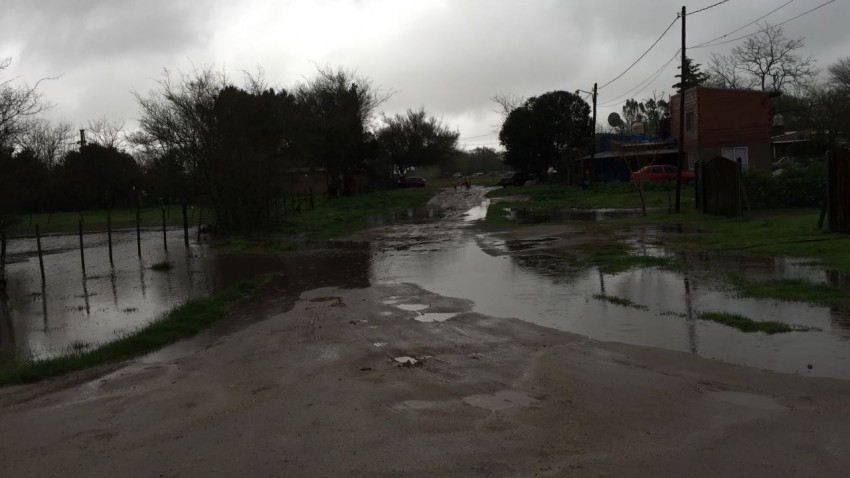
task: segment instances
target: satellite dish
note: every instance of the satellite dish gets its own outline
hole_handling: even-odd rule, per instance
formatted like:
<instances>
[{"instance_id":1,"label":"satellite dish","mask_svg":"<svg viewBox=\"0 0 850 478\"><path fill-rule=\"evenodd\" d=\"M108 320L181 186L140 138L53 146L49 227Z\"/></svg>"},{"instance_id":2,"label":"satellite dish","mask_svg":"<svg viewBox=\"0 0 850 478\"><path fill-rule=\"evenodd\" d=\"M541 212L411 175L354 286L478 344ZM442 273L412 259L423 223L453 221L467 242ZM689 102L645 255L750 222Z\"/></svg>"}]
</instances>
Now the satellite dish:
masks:
<instances>
[{"instance_id":1,"label":"satellite dish","mask_svg":"<svg viewBox=\"0 0 850 478\"><path fill-rule=\"evenodd\" d=\"M613 112L609 114L608 119L608 124L613 127L618 127L623 125L623 121L617 112Z\"/></svg>"}]
</instances>

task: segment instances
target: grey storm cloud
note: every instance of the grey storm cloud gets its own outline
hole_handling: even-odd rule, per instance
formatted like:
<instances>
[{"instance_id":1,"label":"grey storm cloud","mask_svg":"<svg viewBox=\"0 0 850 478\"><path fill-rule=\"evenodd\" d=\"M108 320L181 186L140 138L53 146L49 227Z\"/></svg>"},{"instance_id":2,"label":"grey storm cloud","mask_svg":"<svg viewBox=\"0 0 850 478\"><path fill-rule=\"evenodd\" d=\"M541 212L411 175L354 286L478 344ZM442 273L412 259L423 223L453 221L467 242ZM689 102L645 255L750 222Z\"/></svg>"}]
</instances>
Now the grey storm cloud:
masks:
<instances>
[{"instance_id":1,"label":"grey storm cloud","mask_svg":"<svg viewBox=\"0 0 850 478\"><path fill-rule=\"evenodd\" d=\"M461 132L462 137L490 135L464 144L497 144L493 128L499 120L490 97L503 91L526 97L557 89L570 91L591 89L594 82L603 85L621 73L656 40L685 4L690 13L719 2L715 0L531 0L527 1L491 0L307 0L226 2L222 0L80 1L6 0L0 20L0 56L13 56L13 68L4 73L31 81L43 76L62 75L44 87L44 94L57 105L52 114L80 123L101 116L135 119L139 112L131 91L147 92L164 69L187 71L197 64L225 68L237 82L241 71L263 67L271 83L287 87L312 76L317 66L344 66L372 79L374 84L396 92L381 109L390 114L421 106ZM667 63L679 47L680 31L677 23L648 55L620 79L599 90L600 118L620 108L624 99L671 92L677 61ZM687 18L689 45L721 36L781 6L765 20L778 23L822 4L827 0L731 0ZM850 12L847 0L837 0L784 26L787 37L805 37L805 54L814 56L822 68L850 53L850 41L843 25ZM726 53L739 42L688 51L690 56L705 66L711 53ZM737 35L754 32L758 27L751 25ZM659 70L657 80L641 84Z\"/></svg>"}]
</instances>

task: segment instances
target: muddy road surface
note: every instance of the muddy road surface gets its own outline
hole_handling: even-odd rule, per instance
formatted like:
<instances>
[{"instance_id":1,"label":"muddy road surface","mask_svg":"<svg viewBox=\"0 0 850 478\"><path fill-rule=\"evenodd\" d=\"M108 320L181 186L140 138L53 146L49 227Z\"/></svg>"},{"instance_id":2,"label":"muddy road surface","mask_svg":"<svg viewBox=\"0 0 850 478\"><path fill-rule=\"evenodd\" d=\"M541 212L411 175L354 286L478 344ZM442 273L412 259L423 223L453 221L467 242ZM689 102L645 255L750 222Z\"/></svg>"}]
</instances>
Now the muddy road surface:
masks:
<instances>
[{"instance_id":1,"label":"muddy road surface","mask_svg":"<svg viewBox=\"0 0 850 478\"><path fill-rule=\"evenodd\" d=\"M283 269L268 287L240 306L225 323L193 339L108 370L87 371L43 383L0 389L0 467L4 476L348 476L377 477L424 476L845 476L850 465L850 383L838 377L771 371L705 357L690 347L715 343L709 328L683 328L683 344L647 346L625 332L624 319L610 320L618 341L599 340L597 332L572 333L562 323L546 324L544 308L517 307L502 299L486 305L479 293L492 278L465 270L462 284L450 280L441 254L454 254L461 265L469 239L496 261L513 260L497 251L512 237L487 234L471 225L482 214L482 190L446 191L435 200L442 213L402 216L343 241L331 265ZM558 225L512 238L526 241L538 234L564 248L574 241L599 240ZM518 282L515 298L554 308L562 302L541 300L536 288ZM840 337L838 326L822 332ZM822 359L839 361L840 352Z\"/></svg>"}]
</instances>

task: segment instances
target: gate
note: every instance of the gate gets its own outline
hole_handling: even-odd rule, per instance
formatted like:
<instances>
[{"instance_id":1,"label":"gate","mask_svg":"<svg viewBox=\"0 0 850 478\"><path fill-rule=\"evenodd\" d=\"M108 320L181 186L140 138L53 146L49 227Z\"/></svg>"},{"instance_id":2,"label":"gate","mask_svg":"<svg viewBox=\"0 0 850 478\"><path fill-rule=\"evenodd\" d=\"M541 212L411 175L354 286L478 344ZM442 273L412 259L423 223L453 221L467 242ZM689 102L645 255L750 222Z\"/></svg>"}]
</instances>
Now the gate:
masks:
<instances>
[{"instance_id":1,"label":"gate","mask_svg":"<svg viewBox=\"0 0 850 478\"><path fill-rule=\"evenodd\" d=\"M828 178L827 195L829 227L831 232L850 233L850 149L842 148L830 152L828 156Z\"/></svg>"},{"instance_id":2,"label":"gate","mask_svg":"<svg viewBox=\"0 0 850 478\"><path fill-rule=\"evenodd\" d=\"M708 161L697 163L697 198L698 206L704 214L717 215L731 217L737 217L742 214L741 165L729 159L722 157L716 157Z\"/></svg>"}]
</instances>

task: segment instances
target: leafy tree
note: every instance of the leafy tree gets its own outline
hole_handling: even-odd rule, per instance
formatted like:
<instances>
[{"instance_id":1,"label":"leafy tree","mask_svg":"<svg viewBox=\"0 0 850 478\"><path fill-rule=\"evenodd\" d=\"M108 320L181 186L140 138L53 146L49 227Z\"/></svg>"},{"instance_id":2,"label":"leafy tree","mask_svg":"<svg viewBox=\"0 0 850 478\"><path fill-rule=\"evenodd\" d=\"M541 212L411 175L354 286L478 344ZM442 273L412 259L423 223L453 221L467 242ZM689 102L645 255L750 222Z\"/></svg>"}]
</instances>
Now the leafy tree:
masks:
<instances>
[{"instance_id":1,"label":"leafy tree","mask_svg":"<svg viewBox=\"0 0 850 478\"><path fill-rule=\"evenodd\" d=\"M699 86L707 82L710 76L706 73L700 71L701 64L695 63L690 57L685 57L684 62L685 69L684 80L682 78L681 65L678 66L680 73L674 76L681 80L672 86L677 92L684 85L684 89L688 89L694 87Z\"/></svg>"},{"instance_id":2,"label":"leafy tree","mask_svg":"<svg viewBox=\"0 0 850 478\"><path fill-rule=\"evenodd\" d=\"M670 118L670 107L669 102L664 97L664 93L659 93L653 92L652 96L641 101L630 99L626 101L622 109L623 119L622 132L629 132L634 124L639 123L643 123L645 127L644 129L647 134L660 134L662 131L662 123Z\"/></svg>"},{"instance_id":3,"label":"leafy tree","mask_svg":"<svg viewBox=\"0 0 850 478\"><path fill-rule=\"evenodd\" d=\"M219 227L225 230L247 230L269 228L277 223L273 211L277 200L281 194L279 189L287 155L291 152L296 139L294 134L296 121L294 97L283 90L277 92L271 89L258 93L251 93L228 85L220 94L215 104L218 146L213 155L210 174L212 195Z\"/></svg>"},{"instance_id":4,"label":"leafy tree","mask_svg":"<svg viewBox=\"0 0 850 478\"><path fill-rule=\"evenodd\" d=\"M391 117L383 116L385 126L378 130L377 137L382 152L390 159L395 171L403 176L409 168L418 166L438 164L455 151L459 133L451 130L438 119L432 116L428 116L423 108L418 110L409 110L404 114L397 114Z\"/></svg>"},{"instance_id":5,"label":"leafy tree","mask_svg":"<svg viewBox=\"0 0 850 478\"><path fill-rule=\"evenodd\" d=\"M518 170L537 173L540 178L545 178L547 169L565 157L570 148L575 148L584 144L591 135L592 122L589 105L578 95L564 91L552 91L537 97L530 98L509 113L499 134L499 140L506 150L505 163Z\"/></svg>"},{"instance_id":6,"label":"leafy tree","mask_svg":"<svg viewBox=\"0 0 850 478\"><path fill-rule=\"evenodd\" d=\"M141 170L133 157L112 147L105 147L95 144L81 146L79 151L69 151L62 162L55 170L59 197L54 201L54 205L66 210L77 210L103 207L108 204L112 205L129 206L134 204L135 195L141 191Z\"/></svg>"},{"instance_id":7,"label":"leafy tree","mask_svg":"<svg viewBox=\"0 0 850 478\"><path fill-rule=\"evenodd\" d=\"M781 27L764 23L759 33L746 39L743 45L733 48L729 56L712 55L709 69L712 85L717 86L735 88L754 88L765 92L774 91L785 93L801 92L811 84L818 71L814 65L815 60L812 56L804 57L797 53L804 45L803 38L791 39L786 37Z\"/></svg>"},{"instance_id":8,"label":"leafy tree","mask_svg":"<svg viewBox=\"0 0 850 478\"><path fill-rule=\"evenodd\" d=\"M492 148L484 146L475 148L468 152L468 168L465 172L469 174L477 172L501 171L504 167L504 161L502 153Z\"/></svg>"},{"instance_id":9,"label":"leafy tree","mask_svg":"<svg viewBox=\"0 0 850 478\"><path fill-rule=\"evenodd\" d=\"M0 202L0 230L4 225L8 225L9 216L39 211L43 208L43 200L49 177L49 172L45 164L39 160L32 150L26 149L14 154L7 148L0 148Z\"/></svg>"},{"instance_id":10,"label":"leafy tree","mask_svg":"<svg viewBox=\"0 0 850 478\"><path fill-rule=\"evenodd\" d=\"M301 109L302 119L307 127L304 139L307 143L306 152L314 164L326 170L329 194L338 195L352 193L351 187L345 187L353 183L355 174L367 171L366 160L373 151L368 130L374 115L375 109L389 97L373 86L371 81L345 69L319 68L317 77L299 86L295 91L296 101Z\"/></svg>"}]
</instances>

